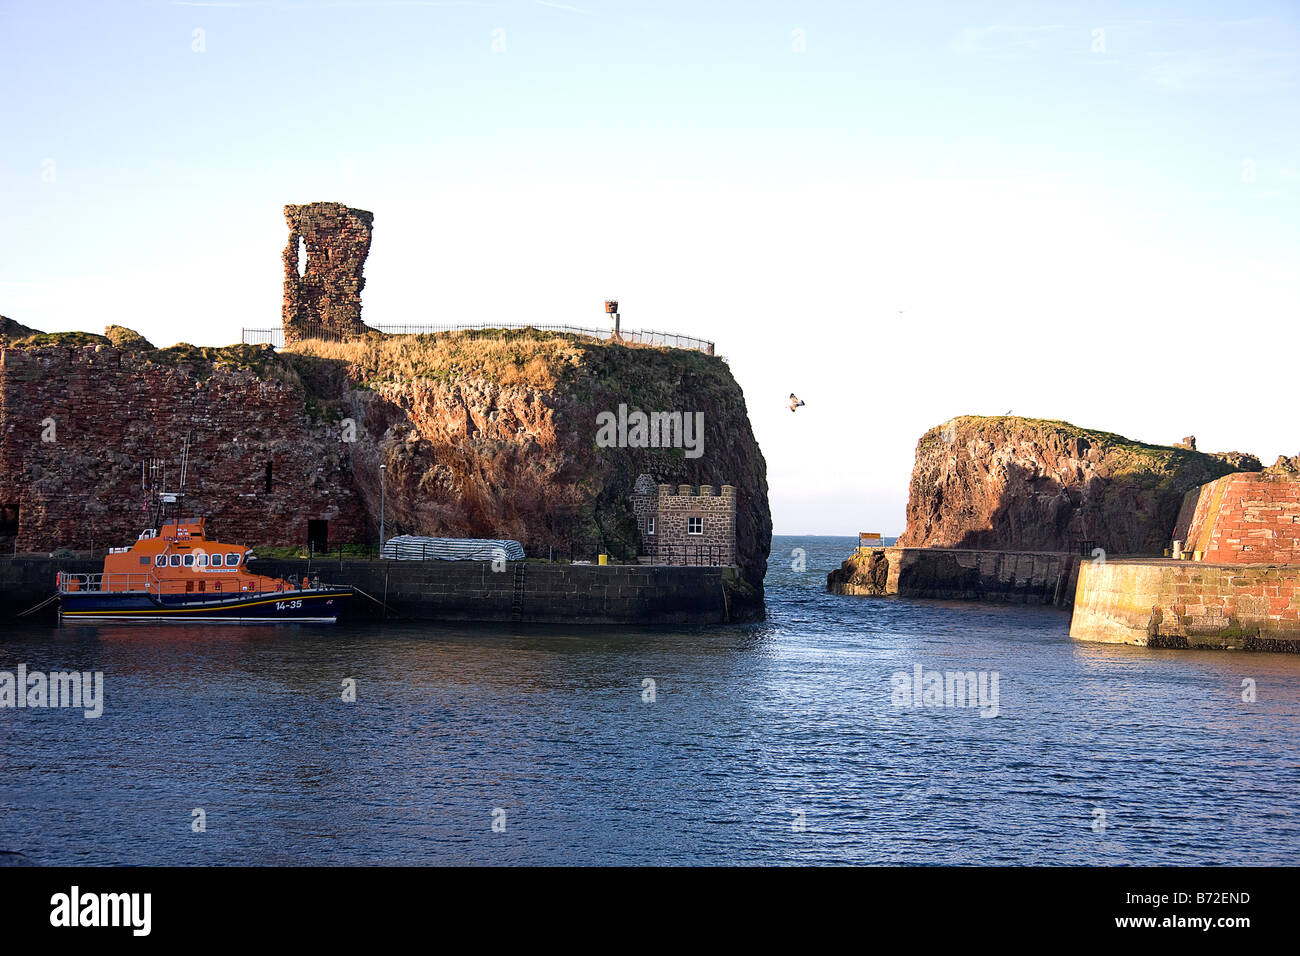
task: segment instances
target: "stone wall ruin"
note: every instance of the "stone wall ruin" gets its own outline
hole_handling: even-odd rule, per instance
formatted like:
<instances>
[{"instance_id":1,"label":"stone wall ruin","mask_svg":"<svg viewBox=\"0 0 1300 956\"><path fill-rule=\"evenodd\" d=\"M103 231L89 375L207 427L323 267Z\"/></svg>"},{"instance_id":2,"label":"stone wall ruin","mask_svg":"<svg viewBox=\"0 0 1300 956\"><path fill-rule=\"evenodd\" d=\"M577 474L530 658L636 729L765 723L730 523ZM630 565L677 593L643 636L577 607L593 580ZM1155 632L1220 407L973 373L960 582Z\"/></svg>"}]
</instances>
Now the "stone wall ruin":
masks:
<instances>
[{"instance_id":1,"label":"stone wall ruin","mask_svg":"<svg viewBox=\"0 0 1300 956\"><path fill-rule=\"evenodd\" d=\"M302 205L286 205L283 212L291 233L283 256L285 277L282 315L285 344L311 337L340 338L365 331L361 318L361 292L364 286L363 268L371 243L373 213L332 202L316 202ZM305 263L300 263L300 241L306 254Z\"/></svg>"}]
</instances>

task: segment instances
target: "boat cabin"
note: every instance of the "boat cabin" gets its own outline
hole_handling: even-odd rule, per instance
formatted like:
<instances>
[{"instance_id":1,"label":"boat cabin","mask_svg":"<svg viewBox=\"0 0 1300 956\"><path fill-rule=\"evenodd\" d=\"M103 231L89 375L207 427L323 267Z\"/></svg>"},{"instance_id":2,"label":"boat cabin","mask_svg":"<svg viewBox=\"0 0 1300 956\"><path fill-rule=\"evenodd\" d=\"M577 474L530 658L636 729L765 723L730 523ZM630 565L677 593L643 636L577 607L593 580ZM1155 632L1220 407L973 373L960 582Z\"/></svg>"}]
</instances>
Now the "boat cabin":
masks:
<instances>
[{"instance_id":1,"label":"boat cabin","mask_svg":"<svg viewBox=\"0 0 1300 956\"><path fill-rule=\"evenodd\" d=\"M111 549L105 559L103 575L94 590L113 592L148 592L156 594L221 595L286 591L294 586L277 578L250 573L245 566L251 548L211 540L206 537L204 517L180 517L167 520L157 530L146 529L131 546Z\"/></svg>"}]
</instances>

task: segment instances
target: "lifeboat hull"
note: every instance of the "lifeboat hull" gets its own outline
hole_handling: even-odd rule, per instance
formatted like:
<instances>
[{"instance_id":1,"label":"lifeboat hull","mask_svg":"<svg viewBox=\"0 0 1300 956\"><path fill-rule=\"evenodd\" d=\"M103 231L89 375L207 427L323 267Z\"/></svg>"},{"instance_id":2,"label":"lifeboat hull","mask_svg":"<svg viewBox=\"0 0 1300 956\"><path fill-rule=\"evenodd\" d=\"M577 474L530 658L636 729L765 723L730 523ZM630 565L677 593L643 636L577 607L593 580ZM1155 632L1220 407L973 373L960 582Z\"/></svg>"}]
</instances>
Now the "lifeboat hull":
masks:
<instances>
[{"instance_id":1,"label":"lifeboat hull","mask_svg":"<svg viewBox=\"0 0 1300 956\"><path fill-rule=\"evenodd\" d=\"M164 594L160 596L140 592L120 593L92 591L62 593L60 612L63 621L96 623L154 621L206 623L335 623L353 594L349 588L317 588L250 594L232 594L221 597L190 594Z\"/></svg>"}]
</instances>

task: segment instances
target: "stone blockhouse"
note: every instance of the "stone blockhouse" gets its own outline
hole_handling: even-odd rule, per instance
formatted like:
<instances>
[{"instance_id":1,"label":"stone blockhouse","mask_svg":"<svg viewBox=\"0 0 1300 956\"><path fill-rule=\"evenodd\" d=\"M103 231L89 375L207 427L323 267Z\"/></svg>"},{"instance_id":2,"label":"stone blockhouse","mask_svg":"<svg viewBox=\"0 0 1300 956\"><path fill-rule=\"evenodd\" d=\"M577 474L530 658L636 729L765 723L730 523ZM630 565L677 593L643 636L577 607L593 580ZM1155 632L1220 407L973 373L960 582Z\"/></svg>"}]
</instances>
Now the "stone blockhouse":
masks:
<instances>
[{"instance_id":1,"label":"stone blockhouse","mask_svg":"<svg viewBox=\"0 0 1300 956\"><path fill-rule=\"evenodd\" d=\"M630 498L642 544L641 553L657 565L734 565L736 561L736 492L734 486L724 483L716 492L713 485L683 485L656 484L651 476L643 474L638 477Z\"/></svg>"}]
</instances>

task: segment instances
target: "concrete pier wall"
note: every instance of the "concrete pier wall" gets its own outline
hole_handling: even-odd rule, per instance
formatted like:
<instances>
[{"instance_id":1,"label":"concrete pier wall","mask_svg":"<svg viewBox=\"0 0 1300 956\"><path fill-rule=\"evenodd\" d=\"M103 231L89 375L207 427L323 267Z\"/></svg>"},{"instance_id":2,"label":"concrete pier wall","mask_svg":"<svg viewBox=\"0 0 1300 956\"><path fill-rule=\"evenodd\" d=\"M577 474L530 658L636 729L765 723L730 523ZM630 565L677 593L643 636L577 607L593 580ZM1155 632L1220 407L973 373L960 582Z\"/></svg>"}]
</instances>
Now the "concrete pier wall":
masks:
<instances>
[{"instance_id":1,"label":"concrete pier wall","mask_svg":"<svg viewBox=\"0 0 1300 956\"><path fill-rule=\"evenodd\" d=\"M489 562L343 560L311 562L311 574L325 583L357 587L387 607L388 616L429 620L579 624L711 624L762 616L762 599L754 600L731 567L595 566L512 562L495 572ZM56 571L93 572L102 570L102 562L20 557L0 559L0 617L11 618L54 593ZM254 559L249 570L282 578L307 574L307 560ZM383 617L384 607L357 596L348 616Z\"/></svg>"},{"instance_id":2,"label":"concrete pier wall","mask_svg":"<svg viewBox=\"0 0 1300 956\"><path fill-rule=\"evenodd\" d=\"M828 577L828 591L849 595L895 595L905 597L1071 606L1081 557L1069 553L891 547L859 551Z\"/></svg>"},{"instance_id":3,"label":"concrete pier wall","mask_svg":"<svg viewBox=\"0 0 1300 956\"><path fill-rule=\"evenodd\" d=\"M62 571L73 573L97 573L103 570L103 560L54 559L22 556L0 556L0 620L15 618L23 612L37 605L55 593L57 572ZM56 610L51 606L47 611L52 618Z\"/></svg>"},{"instance_id":4,"label":"concrete pier wall","mask_svg":"<svg viewBox=\"0 0 1300 956\"><path fill-rule=\"evenodd\" d=\"M1099 564L1085 561L1080 571L1070 633L1077 640L1179 648L1219 648L1295 652L1300 651L1300 565L1228 565L1157 559L1121 559Z\"/></svg>"}]
</instances>

